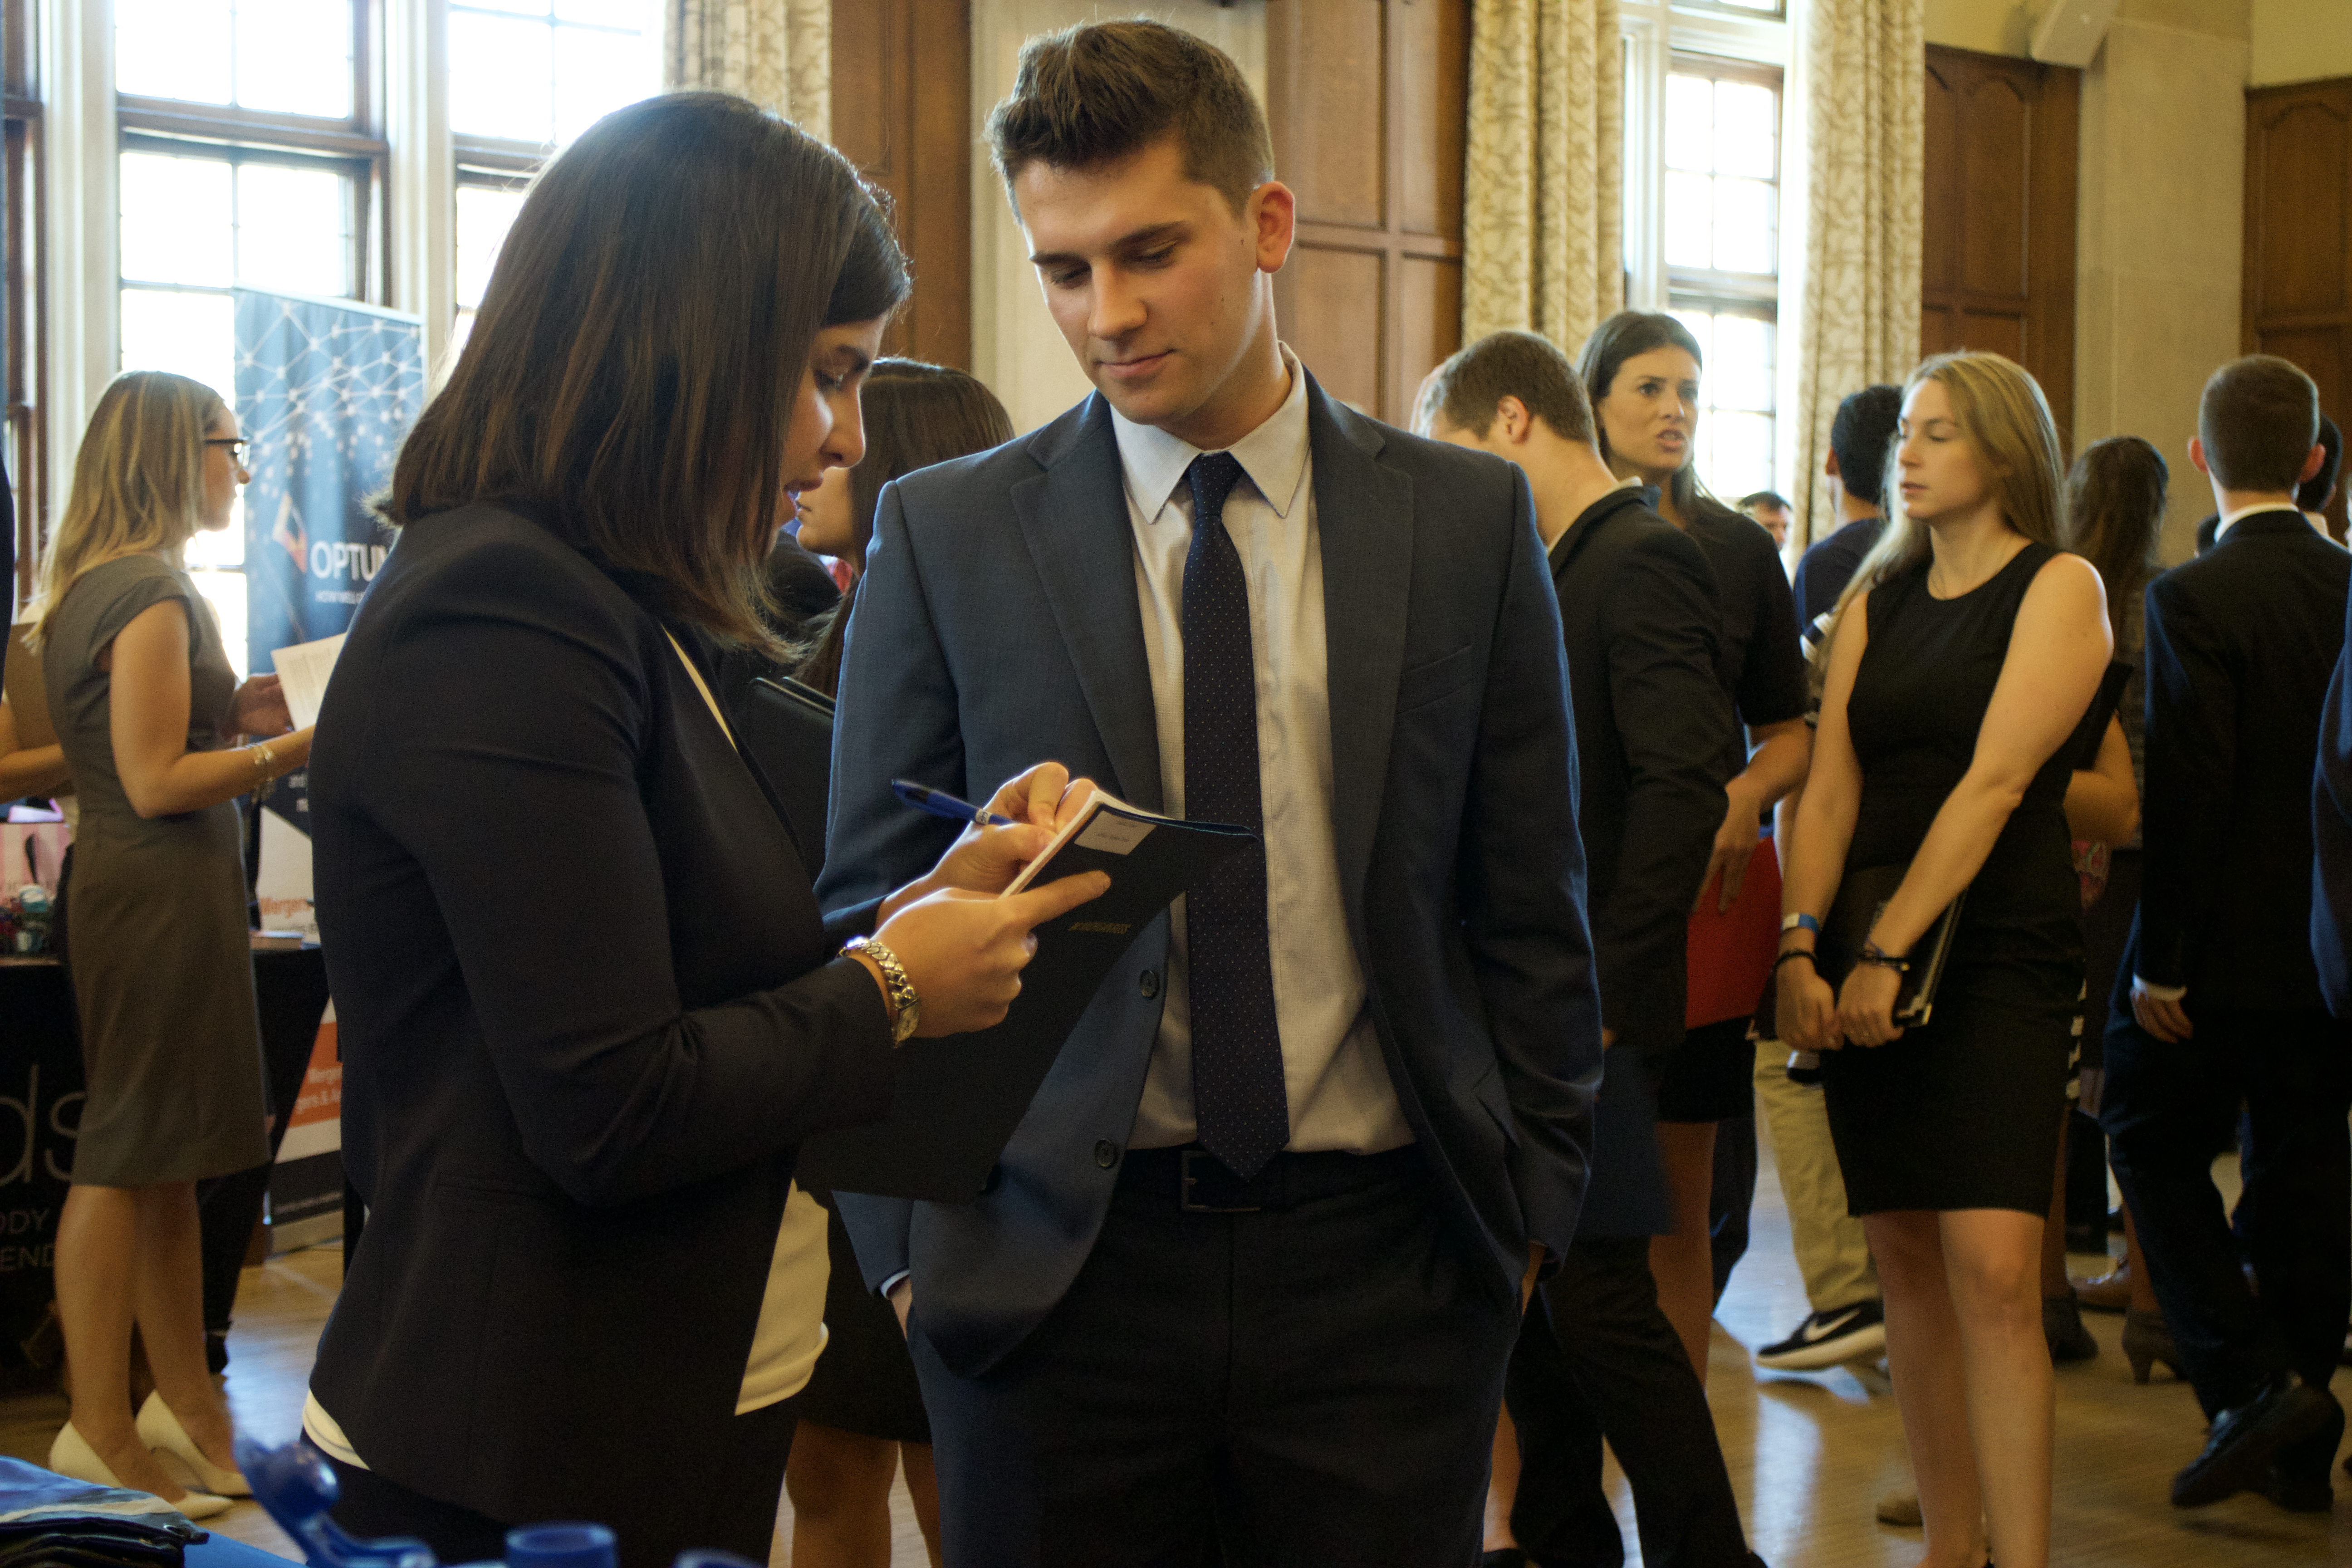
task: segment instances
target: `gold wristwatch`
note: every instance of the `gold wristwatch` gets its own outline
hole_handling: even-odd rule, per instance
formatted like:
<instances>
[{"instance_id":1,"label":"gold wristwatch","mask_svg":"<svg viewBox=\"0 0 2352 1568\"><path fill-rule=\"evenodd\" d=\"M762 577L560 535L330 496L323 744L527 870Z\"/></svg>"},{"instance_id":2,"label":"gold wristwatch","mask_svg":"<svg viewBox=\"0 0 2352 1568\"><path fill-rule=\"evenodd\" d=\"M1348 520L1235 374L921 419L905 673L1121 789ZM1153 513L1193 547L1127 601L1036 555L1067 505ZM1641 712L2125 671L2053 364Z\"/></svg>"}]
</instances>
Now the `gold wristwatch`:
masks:
<instances>
[{"instance_id":1,"label":"gold wristwatch","mask_svg":"<svg viewBox=\"0 0 2352 1568\"><path fill-rule=\"evenodd\" d=\"M893 1045L901 1045L914 1035L919 1023L920 999L896 954L889 948L863 935L851 938L843 948L844 954L858 954L872 960L881 971L894 1013Z\"/></svg>"}]
</instances>

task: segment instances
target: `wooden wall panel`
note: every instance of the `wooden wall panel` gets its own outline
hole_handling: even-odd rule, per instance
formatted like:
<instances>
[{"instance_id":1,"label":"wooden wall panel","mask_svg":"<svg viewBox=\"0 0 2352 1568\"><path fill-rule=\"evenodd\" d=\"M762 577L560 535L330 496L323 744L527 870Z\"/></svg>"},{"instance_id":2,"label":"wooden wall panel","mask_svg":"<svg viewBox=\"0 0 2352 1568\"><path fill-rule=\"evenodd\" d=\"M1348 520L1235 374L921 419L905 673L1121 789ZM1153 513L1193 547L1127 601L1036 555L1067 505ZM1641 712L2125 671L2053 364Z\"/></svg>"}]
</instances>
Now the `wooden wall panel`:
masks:
<instances>
[{"instance_id":1,"label":"wooden wall panel","mask_svg":"<svg viewBox=\"0 0 2352 1568\"><path fill-rule=\"evenodd\" d=\"M913 265L915 293L884 338L884 352L968 369L971 359L971 29L968 0L834 0L832 77L834 144L893 199L900 241Z\"/></svg>"},{"instance_id":2,"label":"wooden wall panel","mask_svg":"<svg viewBox=\"0 0 2352 1568\"><path fill-rule=\"evenodd\" d=\"M1387 203L1381 160L1387 97L1382 65L1384 23L1382 0L1293 0L1294 41L1301 58L1314 65L1292 77L1295 112L1286 116L1291 145L1276 151L1276 170L1299 196L1299 217L1307 222L1377 228L1385 222Z\"/></svg>"},{"instance_id":3,"label":"wooden wall panel","mask_svg":"<svg viewBox=\"0 0 2352 1568\"><path fill-rule=\"evenodd\" d=\"M2342 426L2352 427L2352 78L2248 91L2247 103L2243 342L2247 351L2278 354L2300 365L2317 383L2323 409ZM2337 539L2346 538L2347 484L2341 479L2327 514Z\"/></svg>"},{"instance_id":4,"label":"wooden wall panel","mask_svg":"<svg viewBox=\"0 0 2352 1568\"><path fill-rule=\"evenodd\" d=\"M1933 46L1927 48L1926 184L1923 212L1922 354L1965 349L1997 352L2020 362L2040 381L2070 451L2074 397L2076 178L2080 72L2034 62Z\"/></svg>"},{"instance_id":5,"label":"wooden wall panel","mask_svg":"<svg viewBox=\"0 0 2352 1568\"><path fill-rule=\"evenodd\" d=\"M1405 81L1399 106L1401 147L1408 153L1402 160L1400 223L1409 234L1459 237L1462 232L1464 162L1466 148L1467 26L1450 26L1444 6L1412 3L1392 11Z\"/></svg>"},{"instance_id":6,"label":"wooden wall panel","mask_svg":"<svg viewBox=\"0 0 2352 1568\"><path fill-rule=\"evenodd\" d=\"M1399 331L1403 362L1409 366L1420 366L1407 390L1409 396L1427 371L1452 353L1462 342L1461 310L1464 268L1459 261L1409 256L1401 261Z\"/></svg>"},{"instance_id":7,"label":"wooden wall panel","mask_svg":"<svg viewBox=\"0 0 2352 1568\"><path fill-rule=\"evenodd\" d=\"M1293 310L1277 312L1285 334L1329 395L1367 409L1377 408L1381 386L1381 344L1378 335L1366 330L1367 301L1378 301L1384 292L1384 257L1379 252L1303 247L1295 250L1286 271L1294 277L1296 295Z\"/></svg>"},{"instance_id":8,"label":"wooden wall panel","mask_svg":"<svg viewBox=\"0 0 2352 1568\"><path fill-rule=\"evenodd\" d=\"M1267 0L1267 108L1278 176L1297 194L1300 222L1291 260L1276 280L1276 309L1285 337L1331 394L1393 424L1408 422L1412 395L1429 368L1460 345L1461 188L1468 87L1469 0Z\"/></svg>"}]
</instances>

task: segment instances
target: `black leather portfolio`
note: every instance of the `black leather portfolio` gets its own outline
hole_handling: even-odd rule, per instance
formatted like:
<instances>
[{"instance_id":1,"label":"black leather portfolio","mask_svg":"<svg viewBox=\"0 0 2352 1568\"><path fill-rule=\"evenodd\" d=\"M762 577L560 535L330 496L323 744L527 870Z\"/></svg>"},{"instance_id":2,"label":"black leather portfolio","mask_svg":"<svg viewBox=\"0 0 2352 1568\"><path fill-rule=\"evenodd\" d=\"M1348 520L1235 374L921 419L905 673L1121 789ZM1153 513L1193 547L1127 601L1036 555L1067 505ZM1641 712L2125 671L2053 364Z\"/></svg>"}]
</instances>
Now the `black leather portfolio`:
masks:
<instances>
[{"instance_id":1,"label":"black leather portfolio","mask_svg":"<svg viewBox=\"0 0 2352 1568\"><path fill-rule=\"evenodd\" d=\"M1087 1007L1142 930L1208 868L1256 839L1248 830L1216 824L1179 820L1139 810L1098 792L1087 808L1066 826L1012 889L1097 868L1111 876L1108 892L1036 929L1037 947L1008 1016L993 1028L963 1035L908 1040L894 1054L892 1108L884 1121L818 1135L803 1144L796 1173L802 1186L946 1202L969 1202L985 1190L1001 1153Z\"/></svg>"}]
</instances>

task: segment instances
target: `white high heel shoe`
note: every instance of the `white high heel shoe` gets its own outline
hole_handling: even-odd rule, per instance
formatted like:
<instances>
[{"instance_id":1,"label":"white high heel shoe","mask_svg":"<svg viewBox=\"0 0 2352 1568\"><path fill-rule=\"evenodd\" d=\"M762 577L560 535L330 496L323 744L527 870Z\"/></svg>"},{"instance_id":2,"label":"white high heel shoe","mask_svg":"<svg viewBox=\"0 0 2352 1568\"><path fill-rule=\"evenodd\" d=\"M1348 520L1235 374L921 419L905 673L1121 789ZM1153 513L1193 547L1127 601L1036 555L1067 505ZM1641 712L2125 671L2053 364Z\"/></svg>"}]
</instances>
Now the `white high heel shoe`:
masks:
<instances>
[{"instance_id":1,"label":"white high heel shoe","mask_svg":"<svg viewBox=\"0 0 2352 1568\"><path fill-rule=\"evenodd\" d=\"M194 1489L228 1497L250 1497L250 1487L238 1471L218 1468L208 1461L159 1393L152 1392L138 1415L136 1427L140 1438L161 1461L168 1455L188 1468Z\"/></svg>"},{"instance_id":2,"label":"white high heel shoe","mask_svg":"<svg viewBox=\"0 0 2352 1568\"><path fill-rule=\"evenodd\" d=\"M122 1489L121 1482L69 1421L59 1431L49 1450L47 1467L55 1473L97 1485ZM192 1521L210 1518L227 1510L232 1505L229 1498L207 1492L190 1490L170 1505Z\"/></svg>"}]
</instances>

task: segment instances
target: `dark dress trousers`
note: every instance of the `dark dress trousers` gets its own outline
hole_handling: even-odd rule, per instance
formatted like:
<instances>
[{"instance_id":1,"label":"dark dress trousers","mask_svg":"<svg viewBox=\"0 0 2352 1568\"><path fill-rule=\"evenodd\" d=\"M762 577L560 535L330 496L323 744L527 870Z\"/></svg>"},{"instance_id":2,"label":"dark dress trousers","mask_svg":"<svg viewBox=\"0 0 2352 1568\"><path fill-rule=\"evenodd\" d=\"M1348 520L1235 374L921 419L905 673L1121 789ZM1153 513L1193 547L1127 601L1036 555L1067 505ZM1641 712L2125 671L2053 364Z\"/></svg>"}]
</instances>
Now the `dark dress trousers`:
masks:
<instances>
[{"instance_id":1,"label":"dark dress trousers","mask_svg":"<svg viewBox=\"0 0 2352 1568\"><path fill-rule=\"evenodd\" d=\"M2241 1404L2288 1368L2323 1388L2336 1365L2352 1299L2352 1152L2346 1128L2352 1100L2352 1026L2326 1014L2311 951L2314 846L2310 801L2322 711L2342 647L2352 559L2292 510L2244 515L2203 554L2156 579L2147 589L2145 852L2139 916L2110 1028L2101 1118L2160 1301L2207 1415ZM2246 1104L2244 1165L2248 1249L2262 1287L2254 1298L2207 1167L2214 1106ZM2128 1018L2130 974L2157 984L2185 985L2193 1037L2168 1044L2135 1027ZM2329 1456L2314 1452L2281 1463L2325 1477Z\"/></svg>"},{"instance_id":2,"label":"dark dress trousers","mask_svg":"<svg viewBox=\"0 0 2352 1568\"><path fill-rule=\"evenodd\" d=\"M2345 651L2339 654L2324 706L2314 789L2314 898L2311 926L2314 957L2320 986L2330 1011L2338 1018L2352 1019L2352 607L2347 607Z\"/></svg>"},{"instance_id":3,"label":"dark dress trousers","mask_svg":"<svg viewBox=\"0 0 2352 1568\"><path fill-rule=\"evenodd\" d=\"M823 920L789 834L699 694L635 580L607 574L540 522L488 505L426 517L405 529L356 616L324 705L310 773L318 907L341 1037L345 1166L371 1214L320 1345L310 1389L379 1482L415 1500L411 1519L600 1520L617 1529L625 1563L666 1563L683 1547L714 1545L764 1559L789 1429L777 1410L734 1415L801 1139L883 1113L889 1099L887 1015L867 971L833 953L872 907ZM691 627L667 627L702 658Z\"/></svg>"},{"instance_id":4,"label":"dark dress trousers","mask_svg":"<svg viewBox=\"0 0 2352 1568\"><path fill-rule=\"evenodd\" d=\"M1654 1295L1646 1239L1667 1226L1654 1116L1656 1075L1684 1036L1686 917L1727 806L1718 762L1736 719L1718 676L1719 605L1716 582L1702 546L1652 510L1654 491L1623 488L1589 506L1549 552L1569 658L1580 783L1579 817L1589 864L1588 891L1605 1020L1617 1033L1596 1114L1594 1173L1576 1240L1561 1270L1542 1287L1513 1355L1507 1389L1523 1459L1512 1527L1538 1563L1622 1563L1623 1546L1601 1480L1603 1437L1618 1455L1633 1489L1645 1562L1685 1567L1747 1561L1739 1517L1702 1386Z\"/></svg>"},{"instance_id":5,"label":"dark dress trousers","mask_svg":"<svg viewBox=\"0 0 2352 1568\"><path fill-rule=\"evenodd\" d=\"M1599 1033L1560 628L1523 479L1493 458L1409 437L1339 406L1310 383L1307 426L1327 616L1334 836L1345 917L1388 1076L1416 1142L1400 1153L1283 1155L1305 1187L1259 1214L1179 1213L1172 1151L1126 1151L1159 1026L1169 921L1148 926L1070 1037L979 1201L958 1206L838 1196L870 1285L913 1271L913 1347L935 1429L948 1559L966 1563L1196 1561L1213 1531L1229 1562L1426 1564L1475 1560L1479 1499L1529 1241L1563 1255L1584 1193ZM1048 758L1147 808L1161 804L1160 763L1131 528L1108 405L1094 397L1026 438L903 479L884 492L845 664L824 898L829 905L868 900L938 854L944 826L899 806L887 781L907 774L971 795ZM1344 1168L1361 1184L1318 1197L1318 1184Z\"/></svg>"}]
</instances>

